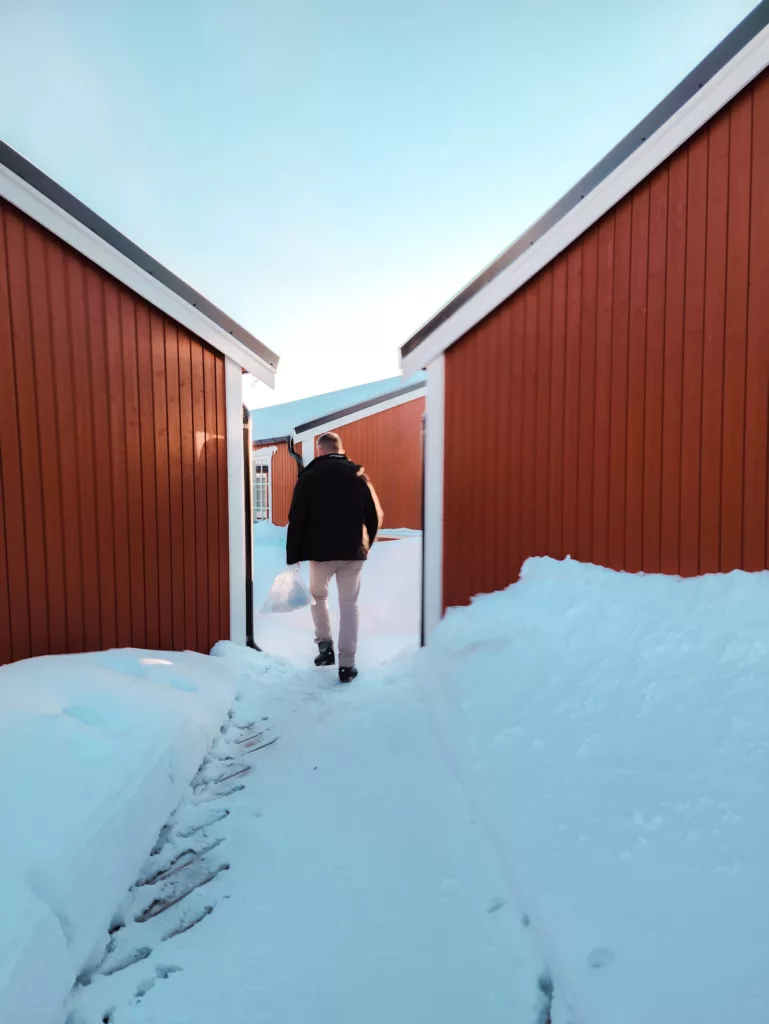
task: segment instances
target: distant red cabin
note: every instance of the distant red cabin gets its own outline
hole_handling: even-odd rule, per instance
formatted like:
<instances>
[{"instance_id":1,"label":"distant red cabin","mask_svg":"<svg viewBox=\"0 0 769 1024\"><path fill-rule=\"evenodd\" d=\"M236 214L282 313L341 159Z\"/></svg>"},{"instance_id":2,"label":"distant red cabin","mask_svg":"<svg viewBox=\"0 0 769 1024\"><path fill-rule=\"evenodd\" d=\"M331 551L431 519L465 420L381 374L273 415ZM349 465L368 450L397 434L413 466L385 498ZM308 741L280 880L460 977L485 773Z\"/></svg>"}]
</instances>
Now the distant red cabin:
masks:
<instances>
[{"instance_id":1,"label":"distant red cabin","mask_svg":"<svg viewBox=\"0 0 769 1024\"><path fill-rule=\"evenodd\" d=\"M334 431L340 435L349 458L364 466L377 492L384 511L385 528L421 530L422 502L422 421L425 405L425 378L419 374L416 379L406 382L396 378L256 411L252 415L254 438L254 520L267 519L279 526L285 526L298 470L297 460L290 453L290 444L306 464L314 456L316 438L325 431Z\"/></svg>"}]
</instances>

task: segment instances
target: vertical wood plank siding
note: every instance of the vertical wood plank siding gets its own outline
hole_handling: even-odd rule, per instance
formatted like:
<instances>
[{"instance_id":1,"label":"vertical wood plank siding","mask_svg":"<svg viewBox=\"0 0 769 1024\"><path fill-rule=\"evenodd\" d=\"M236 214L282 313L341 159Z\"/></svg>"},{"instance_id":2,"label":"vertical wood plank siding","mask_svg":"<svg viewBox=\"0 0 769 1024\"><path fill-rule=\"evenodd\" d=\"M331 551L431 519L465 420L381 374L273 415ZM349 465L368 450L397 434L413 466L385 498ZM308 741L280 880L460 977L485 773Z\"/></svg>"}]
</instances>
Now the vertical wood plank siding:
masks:
<instances>
[{"instance_id":1,"label":"vertical wood plank siding","mask_svg":"<svg viewBox=\"0 0 769 1024\"><path fill-rule=\"evenodd\" d=\"M767 489L769 378L769 74L764 73L678 152L531 281L446 353L444 585L445 606L466 603L474 593L497 590L516 580L524 559L533 555L568 556L618 569L686 575L769 567Z\"/></svg>"},{"instance_id":2,"label":"vertical wood plank siding","mask_svg":"<svg viewBox=\"0 0 769 1024\"><path fill-rule=\"evenodd\" d=\"M224 376L221 357L4 201L0 200L0 664L35 655L127 646L208 651L217 640L229 636L229 607Z\"/></svg>"},{"instance_id":3,"label":"vertical wood plank siding","mask_svg":"<svg viewBox=\"0 0 769 1024\"><path fill-rule=\"evenodd\" d=\"M352 461L363 465L376 491L383 509L385 527L392 529L421 529L422 452L421 439L421 419L425 409L425 397L419 397L388 410L372 414L340 428L336 431L342 439L347 455Z\"/></svg>"},{"instance_id":4,"label":"vertical wood plank siding","mask_svg":"<svg viewBox=\"0 0 769 1024\"><path fill-rule=\"evenodd\" d=\"M272 522L279 526L286 526L288 521L288 513L298 473L298 467L296 462L289 453L288 446L284 441L276 445L277 449L272 457L271 466L272 506ZM300 455L302 447L301 443L296 446Z\"/></svg>"}]
</instances>

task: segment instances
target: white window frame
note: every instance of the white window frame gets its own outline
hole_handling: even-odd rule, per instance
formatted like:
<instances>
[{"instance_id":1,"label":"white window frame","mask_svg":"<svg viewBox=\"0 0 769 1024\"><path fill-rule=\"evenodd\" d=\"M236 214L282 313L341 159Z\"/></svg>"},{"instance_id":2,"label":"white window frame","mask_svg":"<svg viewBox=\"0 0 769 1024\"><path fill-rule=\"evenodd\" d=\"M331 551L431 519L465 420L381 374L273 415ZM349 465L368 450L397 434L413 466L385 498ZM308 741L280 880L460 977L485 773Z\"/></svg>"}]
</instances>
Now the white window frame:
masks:
<instances>
[{"instance_id":1,"label":"white window frame","mask_svg":"<svg viewBox=\"0 0 769 1024\"><path fill-rule=\"evenodd\" d=\"M277 451L277 446L271 446L253 450L252 456L253 480L257 479L255 471L257 467L266 467L267 471L267 515L262 519L254 519L254 523L266 521L272 522L273 510L273 478L271 465L273 456Z\"/></svg>"}]
</instances>

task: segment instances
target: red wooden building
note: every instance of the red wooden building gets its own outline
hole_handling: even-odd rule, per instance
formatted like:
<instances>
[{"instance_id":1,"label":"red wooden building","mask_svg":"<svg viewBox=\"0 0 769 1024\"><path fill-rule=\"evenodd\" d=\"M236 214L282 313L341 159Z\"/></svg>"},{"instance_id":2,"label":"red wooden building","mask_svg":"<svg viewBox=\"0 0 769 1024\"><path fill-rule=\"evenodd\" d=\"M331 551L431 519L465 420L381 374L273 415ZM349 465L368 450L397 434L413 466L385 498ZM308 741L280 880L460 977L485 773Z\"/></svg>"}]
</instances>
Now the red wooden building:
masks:
<instances>
[{"instance_id":1,"label":"red wooden building","mask_svg":"<svg viewBox=\"0 0 769 1024\"><path fill-rule=\"evenodd\" d=\"M384 512L385 526L390 529L421 529L422 451L421 427L425 404L426 378L421 372L405 382L399 377L313 397L252 412L254 463L254 519L268 519L276 525L285 526L298 471L297 456L307 463L314 455L316 438L325 431L334 431L340 435L350 458L365 467L378 493Z\"/></svg>"},{"instance_id":2,"label":"red wooden building","mask_svg":"<svg viewBox=\"0 0 769 1024\"><path fill-rule=\"evenodd\" d=\"M0 143L0 664L32 656L118 647L208 651L218 639L246 640L246 539L251 502L244 460L242 373L246 370L272 385L278 360L264 345L6 145Z\"/></svg>"},{"instance_id":3,"label":"red wooden building","mask_svg":"<svg viewBox=\"0 0 769 1024\"><path fill-rule=\"evenodd\" d=\"M524 560L533 555L568 556L621 570L690 575L768 568L769 255L769 2L765 0L663 102L569 193L410 340L401 350L403 373L428 368L425 542L425 612L428 631L446 608L513 583Z\"/></svg>"}]
</instances>

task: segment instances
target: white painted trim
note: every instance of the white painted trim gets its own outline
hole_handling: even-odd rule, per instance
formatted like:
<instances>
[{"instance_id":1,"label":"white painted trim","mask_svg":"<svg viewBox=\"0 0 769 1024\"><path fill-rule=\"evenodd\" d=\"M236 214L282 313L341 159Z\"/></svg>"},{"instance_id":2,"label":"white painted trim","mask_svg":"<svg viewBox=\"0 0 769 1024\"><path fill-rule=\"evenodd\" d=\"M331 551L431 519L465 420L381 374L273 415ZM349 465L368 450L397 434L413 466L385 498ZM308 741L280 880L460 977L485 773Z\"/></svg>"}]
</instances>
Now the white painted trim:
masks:
<instances>
[{"instance_id":1,"label":"white painted trim","mask_svg":"<svg viewBox=\"0 0 769 1024\"><path fill-rule=\"evenodd\" d=\"M149 303L181 324L242 368L272 388L275 386L275 369L250 349L108 243L5 166L0 165L0 196L47 229Z\"/></svg>"},{"instance_id":2,"label":"white painted trim","mask_svg":"<svg viewBox=\"0 0 769 1024\"><path fill-rule=\"evenodd\" d=\"M243 646L246 641L246 624L245 507L243 450L243 396L241 367L228 358L225 362L226 436L228 487L229 561L230 617L230 640Z\"/></svg>"},{"instance_id":3,"label":"white painted trim","mask_svg":"<svg viewBox=\"0 0 769 1024\"><path fill-rule=\"evenodd\" d=\"M444 508L444 438L445 416L445 357L441 355L428 366L428 378L426 412L425 462L424 555L424 623L426 640L443 617L443 530Z\"/></svg>"},{"instance_id":4,"label":"white painted trim","mask_svg":"<svg viewBox=\"0 0 769 1024\"><path fill-rule=\"evenodd\" d=\"M428 365L525 284L591 227L677 150L769 65L769 25L759 33L728 63L623 163L517 259L471 298L409 353L401 358L402 374L408 376Z\"/></svg>"},{"instance_id":5,"label":"white painted trim","mask_svg":"<svg viewBox=\"0 0 769 1024\"><path fill-rule=\"evenodd\" d=\"M319 434L340 429L345 426L379 413L387 411L423 397L427 394L427 386L390 398L384 397L382 402L370 405L363 409L345 416L334 419L332 418L313 428L311 432L296 435L295 442L302 441L303 445L306 439L312 442L312 446L307 450L314 452L314 440ZM305 465L309 464L302 454Z\"/></svg>"},{"instance_id":6,"label":"white painted trim","mask_svg":"<svg viewBox=\"0 0 769 1024\"><path fill-rule=\"evenodd\" d=\"M255 462L260 460L262 464L270 464L272 457L277 450L277 445L272 445L274 446L254 449L252 456ZM268 459L257 460L257 456L269 456Z\"/></svg>"},{"instance_id":7,"label":"white painted trim","mask_svg":"<svg viewBox=\"0 0 769 1024\"><path fill-rule=\"evenodd\" d=\"M272 445L274 446L259 448L252 451L252 465L260 464L268 467L268 510L267 521L273 523L273 484L272 461L274 455L277 451L277 445Z\"/></svg>"},{"instance_id":8,"label":"white painted trim","mask_svg":"<svg viewBox=\"0 0 769 1024\"><path fill-rule=\"evenodd\" d=\"M313 432L298 436L294 440L295 445L301 442L302 446L302 450L301 455L304 468L315 458L315 450L316 434Z\"/></svg>"}]
</instances>

